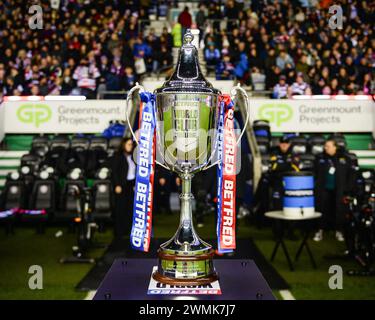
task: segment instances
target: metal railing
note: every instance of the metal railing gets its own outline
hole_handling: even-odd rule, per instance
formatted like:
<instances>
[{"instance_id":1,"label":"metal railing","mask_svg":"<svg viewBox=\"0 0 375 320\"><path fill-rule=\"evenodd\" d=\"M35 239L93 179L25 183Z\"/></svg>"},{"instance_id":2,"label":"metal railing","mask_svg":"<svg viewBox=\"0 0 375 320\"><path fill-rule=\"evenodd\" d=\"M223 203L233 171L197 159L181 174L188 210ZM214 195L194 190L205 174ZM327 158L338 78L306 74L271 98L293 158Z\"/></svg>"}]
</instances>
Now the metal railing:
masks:
<instances>
[{"instance_id":1,"label":"metal railing","mask_svg":"<svg viewBox=\"0 0 375 320\"><path fill-rule=\"evenodd\" d=\"M98 100L105 99L104 97L107 95L109 95L116 96L116 99L118 99L117 97L121 96L123 95L124 97L122 98L126 99L128 92L128 91L123 90L119 91L111 90L102 90L97 92L97 98Z\"/></svg>"}]
</instances>

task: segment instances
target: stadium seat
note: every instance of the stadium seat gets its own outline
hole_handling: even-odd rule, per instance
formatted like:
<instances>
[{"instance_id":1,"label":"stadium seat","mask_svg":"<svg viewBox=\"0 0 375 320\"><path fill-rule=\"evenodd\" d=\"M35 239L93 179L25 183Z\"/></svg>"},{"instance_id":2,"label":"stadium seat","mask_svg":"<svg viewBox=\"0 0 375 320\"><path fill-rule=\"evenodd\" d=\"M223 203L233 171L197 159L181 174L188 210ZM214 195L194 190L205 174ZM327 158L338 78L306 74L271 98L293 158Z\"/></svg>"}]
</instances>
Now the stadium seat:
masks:
<instances>
[{"instance_id":1,"label":"stadium seat","mask_svg":"<svg viewBox=\"0 0 375 320\"><path fill-rule=\"evenodd\" d=\"M29 204L30 209L41 210L43 209L47 211L47 213L53 213L56 208L56 196L57 192L56 185L56 181L53 177L52 174L45 170L42 170L39 174L35 180L31 196L30 205Z\"/></svg>"},{"instance_id":2,"label":"stadium seat","mask_svg":"<svg viewBox=\"0 0 375 320\"><path fill-rule=\"evenodd\" d=\"M265 120L257 120L253 122L253 127L254 133L256 137L266 137L269 139L271 139L271 133L270 128L269 121Z\"/></svg>"},{"instance_id":3,"label":"stadium seat","mask_svg":"<svg viewBox=\"0 0 375 320\"><path fill-rule=\"evenodd\" d=\"M90 143L89 149L92 150L102 150L106 151L108 147L108 140L104 137L92 137Z\"/></svg>"},{"instance_id":4,"label":"stadium seat","mask_svg":"<svg viewBox=\"0 0 375 320\"><path fill-rule=\"evenodd\" d=\"M49 149L49 138L46 136L37 136L33 138L32 145L30 152L32 154L34 154L42 158L43 157L46 155Z\"/></svg>"},{"instance_id":5,"label":"stadium seat","mask_svg":"<svg viewBox=\"0 0 375 320\"><path fill-rule=\"evenodd\" d=\"M274 136L272 136L271 139L270 144L272 149L275 148L279 145L280 137Z\"/></svg>"},{"instance_id":6,"label":"stadium seat","mask_svg":"<svg viewBox=\"0 0 375 320\"><path fill-rule=\"evenodd\" d=\"M339 147L344 148L342 149L346 149L347 145L346 140L343 134L339 133L334 133L336 134L332 134L329 138L335 140Z\"/></svg>"},{"instance_id":7,"label":"stadium seat","mask_svg":"<svg viewBox=\"0 0 375 320\"><path fill-rule=\"evenodd\" d=\"M295 136L290 139L291 143L292 152L298 155L305 154L307 151L307 139L303 136Z\"/></svg>"},{"instance_id":8,"label":"stadium seat","mask_svg":"<svg viewBox=\"0 0 375 320\"><path fill-rule=\"evenodd\" d=\"M60 204L60 208L56 211L55 216L55 220L60 221L70 221L76 217L77 217L77 208L78 202L77 204L76 190L82 190L85 186L85 181L83 175L82 170L75 168L69 172L64 184L61 195Z\"/></svg>"},{"instance_id":9,"label":"stadium seat","mask_svg":"<svg viewBox=\"0 0 375 320\"><path fill-rule=\"evenodd\" d=\"M53 150L57 148L59 148L68 149L70 146L70 141L68 137L63 135L57 135L53 137L50 143L50 149Z\"/></svg>"},{"instance_id":10,"label":"stadium seat","mask_svg":"<svg viewBox=\"0 0 375 320\"><path fill-rule=\"evenodd\" d=\"M44 169L38 173L33 184L31 193L27 208L26 210L21 210L20 212L21 222L31 222L36 223L38 233L44 233L46 223L49 216L55 211L56 205L55 199L56 195L56 181L53 177L51 172Z\"/></svg>"},{"instance_id":11,"label":"stadium seat","mask_svg":"<svg viewBox=\"0 0 375 320\"><path fill-rule=\"evenodd\" d=\"M95 222L98 222L110 220L112 213L112 189L110 177L110 172L108 168L104 167L97 172L96 177L93 183L93 208L92 217Z\"/></svg>"},{"instance_id":12,"label":"stadium seat","mask_svg":"<svg viewBox=\"0 0 375 320\"><path fill-rule=\"evenodd\" d=\"M309 148L310 154L311 152L314 156L315 155L322 153L324 150L325 138L321 135L311 135L308 140Z\"/></svg>"},{"instance_id":13,"label":"stadium seat","mask_svg":"<svg viewBox=\"0 0 375 320\"><path fill-rule=\"evenodd\" d=\"M262 166L262 172L265 173L269 171L270 165L270 155L268 154L262 154L261 160Z\"/></svg>"},{"instance_id":14,"label":"stadium seat","mask_svg":"<svg viewBox=\"0 0 375 320\"><path fill-rule=\"evenodd\" d=\"M1 210L5 210L16 209L25 207L26 197L26 191L25 182L19 172L13 172L7 175L5 186L2 193L0 207Z\"/></svg>"},{"instance_id":15,"label":"stadium seat","mask_svg":"<svg viewBox=\"0 0 375 320\"><path fill-rule=\"evenodd\" d=\"M256 137L256 138L260 153L263 155L268 154L270 150L270 142L268 137Z\"/></svg>"},{"instance_id":16,"label":"stadium seat","mask_svg":"<svg viewBox=\"0 0 375 320\"><path fill-rule=\"evenodd\" d=\"M314 169L314 165L315 157L313 154L305 153L306 154L302 154L299 156L300 160L300 169L303 171L311 171Z\"/></svg>"},{"instance_id":17,"label":"stadium seat","mask_svg":"<svg viewBox=\"0 0 375 320\"><path fill-rule=\"evenodd\" d=\"M71 141L70 145L71 149L76 150L86 150L88 149L90 144L90 140L86 137L80 137L76 136L72 138Z\"/></svg>"},{"instance_id":18,"label":"stadium seat","mask_svg":"<svg viewBox=\"0 0 375 320\"><path fill-rule=\"evenodd\" d=\"M113 137L109 140L108 147L108 155L109 157L113 156L114 153L119 147L123 138L121 137Z\"/></svg>"},{"instance_id":19,"label":"stadium seat","mask_svg":"<svg viewBox=\"0 0 375 320\"><path fill-rule=\"evenodd\" d=\"M106 138L102 137L93 137L91 141L89 149L88 166L89 173L88 171L88 176L94 178L96 173L99 168L103 167L108 166L108 142Z\"/></svg>"},{"instance_id":20,"label":"stadium seat","mask_svg":"<svg viewBox=\"0 0 375 320\"><path fill-rule=\"evenodd\" d=\"M71 170L75 168L79 168L83 169L87 167L87 163L89 158L88 150L90 142L88 138L86 137L73 137L71 140L70 148L68 152L67 161L67 170Z\"/></svg>"},{"instance_id":21,"label":"stadium seat","mask_svg":"<svg viewBox=\"0 0 375 320\"><path fill-rule=\"evenodd\" d=\"M20 160L20 164L21 168L23 167L27 167L30 169L31 173L33 173L37 171L41 162L42 158L38 155L30 153L23 155Z\"/></svg>"}]
</instances>

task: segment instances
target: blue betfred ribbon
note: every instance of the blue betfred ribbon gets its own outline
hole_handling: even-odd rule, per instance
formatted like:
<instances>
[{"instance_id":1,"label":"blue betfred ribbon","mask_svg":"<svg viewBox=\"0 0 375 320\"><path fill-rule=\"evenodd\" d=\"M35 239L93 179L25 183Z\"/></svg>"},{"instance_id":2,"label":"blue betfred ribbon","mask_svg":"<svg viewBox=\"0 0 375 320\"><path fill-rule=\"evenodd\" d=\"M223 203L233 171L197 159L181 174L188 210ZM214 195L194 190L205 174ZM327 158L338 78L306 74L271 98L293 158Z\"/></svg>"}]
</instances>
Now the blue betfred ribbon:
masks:
<instances>
[{"instance_id":1,"label":"blue betfred ribbon","mask_svg":"<svg viewBox=\"0 0 375 320\"><path fill-rule=\"evenodd\" d=\"M142 110L139 132L137 152L137 162L136 175L135 192L133 210L133 217L132 228L130 236L131 244L132 248L141 251L147 251L149 246L150 236L146 237L147 231L148 203L150 192L152 193L150 181L154 161L153 154L153 140L155 132L156 121L155 100L155 95L148 92L142 92L140 95L141 100L144 104ZM149 221L149 227L151 222Z\"/></svg>"},{"instance_id":2,"label":"blue betfred ribbon","mask_svg":"<svg viewBox=\"0 0 375 320\"><path fill-rule=\"evenodd\" d=\"M221 246L221 234L220 234L222 218L221 216L222 208L222 191L223 169L224 135L224 117L226 108L233 107L233 101L227 107L224 100L222 100L219 107L220 109L219 115L218 130L218 142L217 146L218 154L218 160L217 173L218 177L217 192L217 225L216 229L218 245L218 253L228 253L234 251L229 249L222 249Z\"/></svg>"},{"instance_id":3,"label":"blue betfred ribbon","mask_svg":"<svg viewBox=\"0 0 375 320\"><path fill-rule=\"evenodd\" d=\"M13 216L16 211L17 210L11 209L10 210L0 211L0 219L3 218L7 218L11 216Z\"/></svg>"}]
</instances>

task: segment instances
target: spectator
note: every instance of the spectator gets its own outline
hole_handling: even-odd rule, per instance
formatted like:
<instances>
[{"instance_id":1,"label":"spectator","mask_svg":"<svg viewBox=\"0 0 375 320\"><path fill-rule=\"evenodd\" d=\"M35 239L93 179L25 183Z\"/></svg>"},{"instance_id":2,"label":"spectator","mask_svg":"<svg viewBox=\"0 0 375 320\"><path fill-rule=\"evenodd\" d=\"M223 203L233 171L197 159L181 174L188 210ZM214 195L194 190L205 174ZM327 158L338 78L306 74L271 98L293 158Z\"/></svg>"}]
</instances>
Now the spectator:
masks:
<instances>
[{"instance_id":1,"label":"spectator","mask_svg":"<svg viewBox=\"0 0 375 320\"><path fill-rule=\"evenodd\" d=\"M75 70L73 74L73 79L77 81L77 88L81 89L81 93L90 97L91 98L95 96L93 94L96 88L96 79L100 77L100 73L98 69L95 64L90 64L84 57L80 62L80 63Z\"/></svg>"},{"instance_id":2,"label":"spectator","mask_svg":"<svg viewBox=\"0 0 375 320\"><path fill-rule=\"evenodd\" d=\"M216 79L219 80L228 80L233 79L234 73L234 66L230 59L230 55L226 55L222 58L224 59L218 64L216 71Z\"/></svg>"},{"instance_id":3,"label":"spectator","mask_svg":"<svg viewBox=\"0 0 375 320\"><path fill-rule=\"evenodd\" d=\"M182 12L180 14L178 18L178 22L181 24L182 30L182 37L186 32L186 30L191 28L192 22L192 17L190 13L189 12L189 8L186 6Z\"/></svg>"},{"instance_id":4,"label":"spectator","mask_svg":"<svg viewBox=\"0 0 375 320\"><path fill-rule=\"evenodd\" d=\"M294 64L293 60L289 54L285 51L281 51L279 55L276 59L276 65L282 70L284 70L288 64L293 68L294 68Z\"/></svg>"},{"instance_id":5,"label":"spectator","mask_svg":"<svg viewBox=\"0 0 375 320\"><path fill-rule=\"evenodd\" d=\"M243 1L225 1L223 9L217 1L206 2L207 16L202 5L195 19L199 28L203 28L206 18L215 20L206 28L205 45L212 41L220 53L219 66L228 54L235 68L235 76L241 83L249 83L250 75L249 69L256 67L266 76L265 87L271 91L278 82L281 72L290 86L295 81L296 73L302 72L304 79L314 92L332 91L337 92L374 94L374 70L375 60L374 49L373 8L364 2L353 0L349 5L346 0L342 3L344 18L351 23L346 25L343 33L333 32L327 26L329 19L328 11L319 6L315 0L309 8L303 8L298 1L252 1L250 10L242 10ZM51 11L48 5L43 5L44 28L40 33L24 27L24 14L14 0L6 0L2 5L0 44L0 61L4 71L0 71L0 87L2 93L10 89L15 94L30 95L32 86L41 86L38 91L57 93L61 85L61 92L65 94L77 91L72 76L80 65L81 59L86 59L89 66L96 66L100 75L91 89L81 91L94 95L99 84L105 85L109 81L108 70L117 59L124 70L128 65L138 74L154 70L156 65L160 65L160 56L163 43L169 52L172 46L180 47L184 30L191 27L191 16L188 10L181 13L183 24L175 23L170 34L165 27L160 38L151 32L151 37L144 37L143 31L149 23L147 18L150 1L145 0L148 4L144 7L140 1L132 1L132 6L122 1L61 1L60 10ZM232 24L231 31L219 29L223 15L238 20ZM145 19L145 23L139 24L139 19ZM14 78L6 83L8 77Z\"/></svg>"},{"instance_id":6,"label":"spectator","mask_svg":"<svg viewBox=\"0 0 375 320\"><path fill-rule=\"evenodd\" d=\"M252 87L254 91L263 91L265 88L265 75L262 73L261 72L259 68L255 67L253 67L251 73L251 81Z\"/></svg>"},{"instance_id":7,"label":"spectator","mask_svg":"<svg viewBox=\"0 0 375 320\"><path fill-rule=\"evenodd\" d=\"M279 83L274 86L273 91L272 97L276 99L288 98L288 84L286 83L286 79L285 75L281 75L280 78Z\"/></svg>"},{"instance_id":8,"label":"spectator","mask_svg":"<svg viewBox=\"0 0 375 320\"><path fill-rule=\"evenodd\" d=\"M123 89L127 91L128 91L136 84L137 80L137 78L133 71L133 69L129 66L125 68L124 83Z\"/></svg>"},{"instance_id":9,"label":"spectator","mask_svg":"<svg viewBox=\"0 0 375 320\"><path fill-rule=\"evenodd\" d=\"M199 9L197 13L196 12L195 21L197 26L200 31L199 37L199 41L202 41L204 32L206 20L206 8L204 4L202 2L199 7Z\"/></svg>"},{"instance_id":10,"label":"spectator","mask_svg":"<svg viewBox=\"0 0 375 320\"><path fill-rule=\"evenodd\" d=\"M311 94L311 90L309 86L303 79L303 75L302 73L298 73L296 79L296 80L292 85L292 86L288 88L289 92L289 96L298 95L306 95Z\"/></svg>"},{"instance_id":11,"label":"spectator","mask_svg":"<svg viewBox=\"0 0 375 320\"><path fill-rule=\"evenodd\" d=\"M306 79L307 78L307 74L309 69L309 66L307 62L307 55L303 54L296 64L296 71L302 73L304 78Z\"/></svg>"},{"instance_id":12,"label":"spectator","mask_svg":"<svg viewBox=\"0 0 375 320\"><path fill-rule=\"evenodd\" d=\"M153 62L154 64L153 70L155 71L162 68L165 70L168 68L171 68L173 63L173 58L170 51L168 49L166 45L162 45L161 48L161 49L155 56L155 58Z\"/></svg>"},{"instance_id":13,"label":"spectator","mask_svg":"<svg viewBox=\"0 0 375 320\"><path fill-rule=\"evenodd\" d=\"M180 23L175 21L171 32L173 39L173 46L179 48L182 44L182 27Z\"/></svg>"},{"instance_id":14,"label":"spectator","mask_svg":"<svg viewBox=\"0 0 375 320\"><path fill-rule=\"evenodd\" d=\"M220 57L220 51L216 48L215 47L213 41L211 44L210 42L208 48L205 49L204 53L207 66L214 67L218 64Z\"/></svg>"}]
</instances>

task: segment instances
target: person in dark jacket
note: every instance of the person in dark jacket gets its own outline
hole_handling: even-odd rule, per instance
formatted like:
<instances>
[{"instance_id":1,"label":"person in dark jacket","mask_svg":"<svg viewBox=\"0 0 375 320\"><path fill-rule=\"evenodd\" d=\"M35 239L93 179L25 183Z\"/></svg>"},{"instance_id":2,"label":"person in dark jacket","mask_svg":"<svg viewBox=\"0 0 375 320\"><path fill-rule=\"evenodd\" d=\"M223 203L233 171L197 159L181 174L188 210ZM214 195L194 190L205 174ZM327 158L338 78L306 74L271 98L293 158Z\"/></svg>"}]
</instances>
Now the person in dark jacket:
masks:
<instances>
[{"instance_id":1,"label":"person in dark jacket","mask_svg":"<svg viewBox=\"0 0 375 320\"><path fill-rule=\"evenodd\" d=\"M353 190L355 181L355 173L352 165L352 161L346 152L339 147L334 139L328 139L325 143L323 154L317 156L315 162L315 188L316 210L323 213L321 229L314 236L314 241L321 241L323 238L323 230L336 230L336 237L338 241L344 241L344 237L342 232L344 224L347 208L343 200L344 196L351 194Z\"/></svg>"},{"instance_id":2,"label":"person in dark jacket","mask_svg":"<svg viewBox=\"0 0 375 320\"><path fill-rule=\"evenodd\" d=\"M126 236L130 235L131 229L133 209L134 191L136 172L136 165L133 160L133 153L134 145L131 138L124 138L119 149L115 154L112 160L112 183L114 194L114 231L115 239L118 240Z\"/></svg>"},{"instance_id":3,"label":"person in dark jacket","mask_svg":"<svg viewBox=\"0 0 375 320\"><path fill-rule=\"evenodd\" d=\"M186 6L182 12L180 14L178 18L178 22L181 24L182 28L182 37L184 36L188 28L189 29L190 29L192 24L192 17L190 13L189 12L189 7Z\"/></svg>"},{"instance_id":4,"label":"person in dark jacket","mask_svg":"<svg viewBox=\"0 0 375 320\"><path fill-rule=\"evenodd\" d=\"M283 182L282 184L283 175L287 172L295 171L296 172L300 171L299 168L299 158L292 152L290 139L287 137L280 138L279 146L275 152L271 153L270 160L270 183L272 191L273 210L282 210L282 204Z\"/></svg>"},{"instance_id":5,"label":"person in dark jacket","mask_svg":"<svg viewBox=\"0 0 375 320\"><path fill-rule=\"evenodd\" d=\"M154 187L153 208L154 213L157 214L165 213L170 215L172 213L170 205L171 181L172 176L170 171L159 166L158 165L155 169Z\"/></svg>"}]
</instances>

